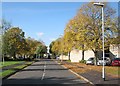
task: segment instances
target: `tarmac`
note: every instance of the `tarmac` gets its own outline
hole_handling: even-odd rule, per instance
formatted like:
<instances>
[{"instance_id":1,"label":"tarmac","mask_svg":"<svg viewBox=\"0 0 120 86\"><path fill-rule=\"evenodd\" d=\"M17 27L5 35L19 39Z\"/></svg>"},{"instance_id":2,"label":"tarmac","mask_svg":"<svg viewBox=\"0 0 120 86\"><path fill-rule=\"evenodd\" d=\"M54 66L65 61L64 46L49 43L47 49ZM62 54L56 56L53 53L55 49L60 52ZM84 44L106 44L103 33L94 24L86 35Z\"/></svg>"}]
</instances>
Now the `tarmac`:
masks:
<instances>
[{"instance_id":1,"label":"tarmac","mask_svg":"<svg viewBox=\"0 0 120 86\"><path fill-rule=\"evenodd\" d=\"M2 84L2 86L42 86L44 85L49 86L53 85L62 86L93 86L120 86L120 78L114 77L108 74L105 74L105 82L102 78L102 73L98 71L92 70L86 72L81 74L73 72L71 69L67 69L66 67L62 67L61 65L57 63L57 61L45 59L46 60L42 59L44 60L39 60L35 62L31 65L27 67L22 70L11 76L6 79L3 79ZM64 63L71 64L75 66L75 65L69 62L62 62L64 65ZM5 67L4 70L5 70L12 67L12 66L8 66L10 67ZM78 67L78 66L76 67L81 68L83 67ZM80 78L77 77L79 76ZM22 64L24 64L23 62ZM19 63L18 65L20 65ZM12 65L14 66L16 65Z\"/></svg>"},{"instance_id":2,"label":"tarmac","mask_svg":"<svg viewBox=\"0 0 120 86\"><path fill-rule=\"evenodd\" d=\"M59 64L52 60L44 59L46 60L39 60L35 62L31 65L18 72L11 76L6 79L3 79L2 84L2 86L45 86L43 85L47 86L51 86L55 85L60 86L93 86L84 80L79 78L75 75L76 74L71 73L68 69L63 67Z\"/></svg>"}]
</instances>

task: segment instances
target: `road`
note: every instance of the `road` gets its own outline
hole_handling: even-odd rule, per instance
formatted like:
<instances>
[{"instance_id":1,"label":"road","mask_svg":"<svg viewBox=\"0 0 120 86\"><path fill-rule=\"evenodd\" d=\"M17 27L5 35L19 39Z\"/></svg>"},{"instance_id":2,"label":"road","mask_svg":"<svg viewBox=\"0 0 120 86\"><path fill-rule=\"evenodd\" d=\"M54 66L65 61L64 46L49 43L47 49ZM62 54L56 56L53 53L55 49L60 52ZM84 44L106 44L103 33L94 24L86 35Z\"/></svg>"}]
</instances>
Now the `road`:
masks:
<instances>
[{"instance_id":1,"label":"road","mask_svg":"<svg viewBox=\"0 0 120 86\"><path fill-rule=\"evenodd\" d=\"M77 78L77 76L72 73L67 69L63 67L55 61L53 60L43 59L45 60L39 60L34 63L31 65L20 71L6 79L3 80L2 86L34 86L49 85L56 84L61 86L63 85L67 85L71 86L69 85L73 86L74 83L75 86L79 86L81 83L81 86L90 86L87 82L79 78Z\"/></svg>"}]
</instances>

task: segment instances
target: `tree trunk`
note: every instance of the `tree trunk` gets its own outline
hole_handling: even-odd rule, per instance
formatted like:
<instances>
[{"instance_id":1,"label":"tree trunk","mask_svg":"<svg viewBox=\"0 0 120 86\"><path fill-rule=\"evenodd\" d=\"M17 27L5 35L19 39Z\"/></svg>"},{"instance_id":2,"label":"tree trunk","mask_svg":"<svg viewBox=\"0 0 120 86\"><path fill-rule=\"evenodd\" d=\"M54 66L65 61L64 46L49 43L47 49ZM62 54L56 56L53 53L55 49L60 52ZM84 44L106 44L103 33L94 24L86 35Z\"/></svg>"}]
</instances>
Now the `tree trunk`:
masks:
<instances>
[{"instance_id":1,"label":"tree trunk","mask_svg":"<svg viewBox=\"0 0 120 86\"><path fill-rule=\"evenodd\" d=\"M2 57L3 64L4 64L5 58L5 54L3 54Z\"/></svg>"},{"instance_id":2,"label":"tree trunk","mask_svg":"<svg viewBox=\"0 0 120 86\"><path fill-rule=\"evenodd\" d=\"M97 64L98 60L97 62L98 56L98 52L96 51L94 52L95 56L95 65L97 65Z\"/></svg>"},{"instance_id":3,"label":"tree trunk","mask_svg":"<svg viewBox=\"0 0 120 86\"><path fill-rule=\"evenodd\" d=\"M84 45L82 45L82 60L84 60Z\"/></svg>"},{"instance_id":4,"label":"tree trunk","mask_svg":"<svg viewBox=\"0 0 120 86\"><path fill-rule=\"evenodd\" d=\"M16 59L16 52L14 52L13 58Z\"/></svg>"},{"instance_id":5,"label":"tree trunk","mask_svg":"<svg viewBox=\"0 0 120 86\"><path fill-rule=\"evenodd\" d=\"M97 65L98 53L98 51L92 49L92 50L94 53L95 57L94 61L94 65Z\"/></svg>"},{"instance_id":6,"label":"tree trunk","mask_svg":"<svg viewBox=\"0 0 120 86\"><path fill-rule=\"evenodd\" d=\"M84 60L84 50L82 50L82 60Z\"/></svg>"},{"instance_id":7,"label":"tree trunk","mask_svg":"<svg viewBox=\"0 0 120 86\"><path fill-rule=\"evenodd\" d=\"M25 58L25 53L23 56L24 60Z\"/></svg>"},{"instance_id":8,"label":"tree trunk","mask_svg":"<svg viewBox=\"0 0 120 86\"><path fill-rule=\"evenodd\" d=\"M68 52L68 58L70 61L70 52Z\"/></svg>"}]
</instances>

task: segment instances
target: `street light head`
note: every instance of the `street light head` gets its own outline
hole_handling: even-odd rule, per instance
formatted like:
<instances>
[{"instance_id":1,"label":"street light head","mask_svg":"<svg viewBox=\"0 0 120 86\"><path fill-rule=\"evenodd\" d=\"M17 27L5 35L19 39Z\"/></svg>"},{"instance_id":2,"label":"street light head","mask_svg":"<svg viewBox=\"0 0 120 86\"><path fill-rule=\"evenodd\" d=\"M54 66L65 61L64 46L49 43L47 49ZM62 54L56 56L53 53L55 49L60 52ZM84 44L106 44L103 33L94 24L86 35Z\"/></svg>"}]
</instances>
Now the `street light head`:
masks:
<instances>
[{"instance_id":1,"label":"street light head","mask_svg":"<svg viewBox=\"0 0 120 86\"><path fill-rule=\"evenodd\" d=\"M92 3L97 6L102 6L103 8L104 4L103 4L99 2L100 3Z\"/></svg>"}]
</instances>

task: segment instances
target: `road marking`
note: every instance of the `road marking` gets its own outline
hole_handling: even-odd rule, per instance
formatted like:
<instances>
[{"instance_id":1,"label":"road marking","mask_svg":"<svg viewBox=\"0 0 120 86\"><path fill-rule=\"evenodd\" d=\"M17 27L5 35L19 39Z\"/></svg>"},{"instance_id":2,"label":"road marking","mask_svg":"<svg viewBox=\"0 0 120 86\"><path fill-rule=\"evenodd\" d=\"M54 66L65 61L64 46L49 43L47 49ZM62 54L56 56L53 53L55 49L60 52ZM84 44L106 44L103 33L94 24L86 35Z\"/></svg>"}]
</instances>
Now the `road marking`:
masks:
<instances>
[{"instance_id":1,"label":"road marking","mask_svg":"<svg viewBox=\"0 0 120 86\"><path fill-rule=\"evenodd\" d=\"M41 80L43 80L45 76L45 71L46 67L46 63L45 61L44 70Z\"/></svg>"},{"instance_id":2,"label":"road marking","mask_svg":"<svg viewBox=\"0 0 120 86\"><path fill-rule=\"evenodd\" d=\"M43 80L45 76L45 73L43 73L41 80Z\"/></svg>"}]
</instances>

